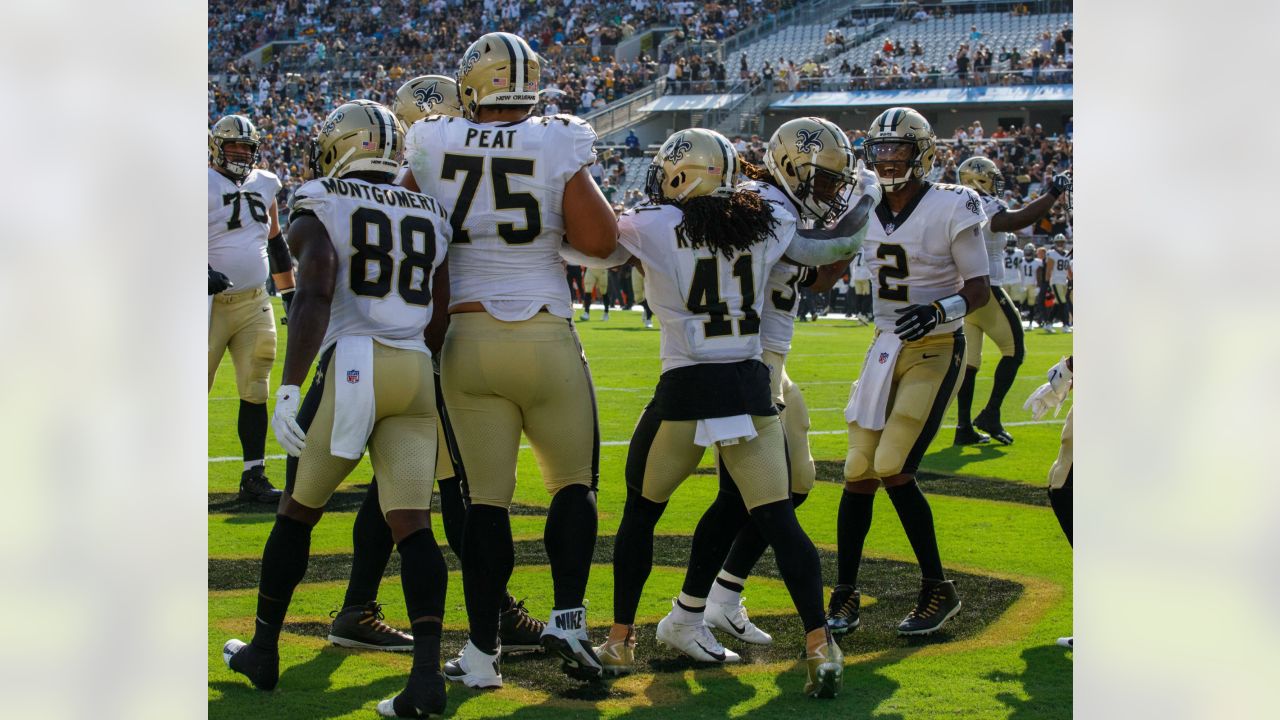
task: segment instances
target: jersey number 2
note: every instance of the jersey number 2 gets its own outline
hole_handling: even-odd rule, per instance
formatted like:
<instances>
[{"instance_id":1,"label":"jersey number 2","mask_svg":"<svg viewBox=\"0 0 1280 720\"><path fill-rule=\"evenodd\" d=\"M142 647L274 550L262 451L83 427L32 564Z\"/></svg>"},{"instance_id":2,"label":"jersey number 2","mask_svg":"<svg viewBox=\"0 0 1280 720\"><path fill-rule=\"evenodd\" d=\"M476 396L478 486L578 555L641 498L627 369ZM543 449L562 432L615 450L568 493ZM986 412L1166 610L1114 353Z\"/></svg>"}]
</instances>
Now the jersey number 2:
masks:
<instances>
[{"instance_id":1,"label":"jersey number 2","mask_svg":"<svg viewBox=\"0 0 1280 720\"><path fill-rule=\"evenodd\" d=\"M760 323L758 315L754 309L754 280L750 254L742 254L733 262L732 275L740 280L743 317L735 321L726 320L728 306L720 297L719 269L717 257L705 257L697 259L686 307L692 314L708 314L711 318L703 323L705 338L721 337L733 334L750 335L758 333Z\"/></svg>"},{"instance_id":2,"label":"jersey number 2","mask_svg":"<svg viewBox=\"0 0 1280 720\"><path fill-rule=\"evenodd\" d=\"M879 270L878 279L879 283L878 294L881 299L905 302L909 300L909 287L904 284L890 284L889 280L899 280L906 279L909 275L906 250L900 245L880 244L877 249L877 258L884 260L893 260L893 265L882 265Z\"/></svg>"},{"instance_id":3,"label":"jersey number 2","mask_svg":"<svg viewBox=\"0 0 1280 720\"><path fill-rule=\"evenodd\" d=\"M430 282L436 242L434 227L426 218L411 215L403 217L395 234L405 255L397 272L392 254L393 232L391 220L384 212L375 208L361 207L351 215L351 243L356 252L351 258L350 277L351 289L356 295L383 298L391 291L393 275L397 275L398 294L409 305L429 306L431 302ZM369 279L369 264L376 264L376 277ZM422 236L423 251L416 250L416 236ZM415 270L422 270L415 287Z\"/></svg>"}]
</instances>

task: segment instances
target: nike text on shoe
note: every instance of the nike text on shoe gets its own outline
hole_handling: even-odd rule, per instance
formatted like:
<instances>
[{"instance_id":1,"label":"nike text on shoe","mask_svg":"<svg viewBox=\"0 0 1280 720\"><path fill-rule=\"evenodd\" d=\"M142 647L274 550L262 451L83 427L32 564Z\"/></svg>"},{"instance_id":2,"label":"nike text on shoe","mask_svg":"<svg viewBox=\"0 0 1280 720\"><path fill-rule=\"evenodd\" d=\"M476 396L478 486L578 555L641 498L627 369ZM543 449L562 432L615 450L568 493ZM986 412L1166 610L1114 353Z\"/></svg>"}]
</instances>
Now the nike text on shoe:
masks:
<instances>
[{"instance_id":1,"label":"nike text on shoe","mask_svg":"<svg viewBox=\"0 0 1280 720\"><path fill-rule=\"evenodd\" d=\"M499 637L501 645L501 652L505 654L513 652L534 651L542 651L541 636L546 627L545 623L530 616L522 600L513 603L509 609L500 614Z\"/></svg>"},{"instance_id":2,"label":"nike text on shoe","mask_svg":"<svg viewBox=\"0 0 1280 720\"><path fill-rule=\"evenodd\" d=\"M940 630L947 621L958 613L961 607L961 602L957 595L953 581L937 582L925 581L919 595L917 605L905 619L898 625L898 634L906 636L927 635Z\"/></svg>"},{"instance_id":3,"label":"nike text on shoe","mask_svg":"<svg viewBox=\"0 0 1280 720\"><path fill-rule=\"evenodd\" d=\"M860 623L860 593L850 586L846 585L837 585L832 591L827 614L827 626L834 635L842 635L858 627Z\"/></svg>"},{"instance_id":4,"label":"nike text on shoe","mask_svg":"<svg viewBox=\"0 0 1280 720\"><path fill-rule=\"evenodd\" d=\"M385 624L381 607L375 600L363 605L347 607L329 614L334 618L327 640L333 644L350 648L399 652L412 652L414 640L412 636Z\"/></svg>"},{"instance_id":5,"label":"nike text on shoe","mask_svg":"<svg viewBox=\"0 0 1280 720\"><path fill-rule=\"evenodd\" d=\"M223 645L223 660L230 669L247 677L257 689L268 691L274 689L279 680L279 653L264 651L236 639L230 639Z\"/></svg>"},{"instance_id":6,"label":"nike text on shoe","mask_svg":"<svg viewBox=\"0 0 1280 720\"><path fill-rule=\"evenodd\" d=\"M835 698L841 689L844 661L842 650L835 642L828 628L826 643L815 651L806 655L806 666L807 676L804 691L809 697L828 699Z\"/></svg>"},{"instance_id":7,"label":"nike text on shoe","mask_svg":"<svg viewBox=\"0 0 1280 720\"><path fill-rule=\"evenodd\" d=\"M277 503L282 495L282 490L274 488L265 474L263 466L258 465L243 472L240 483L238 497L239 501L250 501L266 503Z\"/></svg>"},{"instance_id":8,"label":"nike text on shoe","mask_svg":"<svg viewBox=\"0 0 1280 720\"><path fill-rule=\"evenodd\" d=\"M669 613L658 623L656 637L659 642L684 654L697 661L715 663L736 663L741 661L740 656L731 650L724 648L714 637L705 623L689 624L675 623Z\"/></svg>"},{"instance_id":9,"label":"nike text on shoe","mask_svg":"<svg viewBox=\"0 0 1280 720\"><path fill-rule=\"evenodd\" d=\"M602 672L602 665L590 644L586 629L585 606L563 610L554 610L541 636L542 646L562 659L562 670L570 677L577 680L590 681L598 680Z\"/></svg>"},{"instance_id":10,"label":"nike text on shoe","mask_svg":"<svg viewBox=\"0 0 1280 720\"><path fill-rule=\"evenodd\" d=\"M760 645L768 645L772 643L773 638L750 621L742 599L737 603L732 605L708 601L704 613L704 621L712 627L723 631L738 639L748 643Z\"/></svg>"},{"instance_id":11,"label":"nike text on shoe","mask_svg":"<svg viewBox=\"0 0 1280 720\"><path fill-rule=\"evenodd\" d=\"M602 671L607 674L618 676L627 674L633 671L635 663L634 656L636 642L633 629L623 641L615 641L608 639L602 645L595 648L595 653L602 666Z\"/></svg>"},{"instance_id":12,"label":"nike text on shoe","mask_svg":"<svg viewBox=\"0 0 1280 720\"><path fill-rule=\"evenodd\" d=\"M419 718L442 714L445 709L447 701L443 678L438 670L414 669L410 673L405 690L395 697L386 699L378 703L377 712L384 717Z\"/></svg>"},{"instance_id":13,"label":"nike text on shoe","mask_svg":"<svg viewBox=\"0 0 1280 720\"><path fill-rule=\"evenodd\" d=\"M459 655L459 656L445 663L443 673L445 679L454 682L461 682L471 688L498 688L503 686L499 663L499 652L491 655L483 652L469 640Z\"/></svg>"},{"instance_id":14,"label":"nike text on shoe","mask_svg":"<svg viewBox=\"0 0 1280 720\"><path fill-rule=\"evenodd\" d=\"M984 410L977 415L973 422L974 427L990 434L991 438L1004 445L1011 445L1013 442L1013 438L1003 427L998 413L992 413L987 410Z\"/></svg>"}]
</instances>

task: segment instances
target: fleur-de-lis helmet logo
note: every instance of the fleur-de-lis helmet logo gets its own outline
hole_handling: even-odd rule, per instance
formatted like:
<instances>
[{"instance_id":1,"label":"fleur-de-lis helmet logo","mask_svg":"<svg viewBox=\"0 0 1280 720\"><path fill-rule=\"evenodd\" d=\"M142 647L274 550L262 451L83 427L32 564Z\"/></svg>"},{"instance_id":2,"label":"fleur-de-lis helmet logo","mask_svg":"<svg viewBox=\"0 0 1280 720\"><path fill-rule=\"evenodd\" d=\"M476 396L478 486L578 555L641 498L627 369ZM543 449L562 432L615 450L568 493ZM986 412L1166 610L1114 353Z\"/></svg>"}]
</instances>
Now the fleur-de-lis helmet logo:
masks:
<instances>
[{"instance_id":1,"label":"fleur-de-lis helmet logo","mask_svg":"<svg viewBox=\"0 0 1280 720\"><path fill-rule=\"evenodd\" d=\"M465 56L462 63L460 76L468 73L480 58L480 50L477 48Z\"/></svg>"},{"instance_id":2,"label":"fleur-de-lis helmet logo","mask_svg":"<svg viewBox=\"0 0 1280 720\"><path fill-rule=\"evenodd\" d=\"M415 103L419 110L428 111L436 104L444 101L443 95L437 90L437 82L432 82L429 86L416 88L413 92Z\"/></svg>"},{"instance_id":3,"label":"fleur-de-lis helmet logo","mask_svg":"<svg viewBox=\"0 0 1280 720\"><path fill-rule=\"evenodd\" d=\"M802 154L808 154L814 152L821 151L824 146L820 138L822 132L821 128L812 130L798 129L796 137L796 143L797 151Z\"/></svg>"},{"instance_id":4,"label":"fleur-de-lis helmet logo","mask_svg":"<svg viewBox=\"0 0 1280 720\"><path fill-rule=\"evenodd\" d=\"M322 133L331 133L336 129L336 125L344 119L344 113L340 112L336 112L331 117L327 119L322 128Z\"/></svg>"},{"instance_id":5,"label":"fleur-de-lis helmet logo","mask_svg":"<svg viewBox=\"0 0 1280 720\"><path fill-rule=\"evenodd\" d=\"M692 143L682 135L677 137L676 141L665 159L670 162L678 162L683 159L686 153L692 149Z\"/></svg>"}]
</instances>

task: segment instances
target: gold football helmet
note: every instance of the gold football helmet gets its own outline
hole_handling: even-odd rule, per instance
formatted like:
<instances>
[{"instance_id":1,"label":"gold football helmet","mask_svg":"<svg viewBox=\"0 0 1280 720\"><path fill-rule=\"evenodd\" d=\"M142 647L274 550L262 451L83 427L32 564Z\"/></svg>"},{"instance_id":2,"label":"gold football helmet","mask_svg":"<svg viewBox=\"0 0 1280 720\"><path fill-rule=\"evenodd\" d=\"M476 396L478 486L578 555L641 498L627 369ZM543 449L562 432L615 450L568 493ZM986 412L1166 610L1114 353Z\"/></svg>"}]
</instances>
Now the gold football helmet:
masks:
<instances>
[{"instance_id":1,"label":"gold football helmet","mask_svg":"<svg viewBox=\"0 0 1280 720\"><path fill-rule=\"evenodd\" d=\"M961 163L957 170L959 182L960 184L978 191L984 195L998 195L1003 191L1004 183L1002 175L993 161L983 156L973 156Z\"/></svg>"},{"instance_id":2,"label":"gold football helmet","mask_svg":"<svg viewBox=\"0 0 1280 720\"><path fill-rule=\"evenodd\" d=\"M524 39L511 33L496 32L483 35L470 46L463 55L456 78L464 117L472 120L477 109L482 106L530 106L537 103L541 68L541 61Z\"/></svg>"},{"instance_id":3,"label":"gold football helmet","mask_svg":"<svg viewBox=\"0 0 1280 720\"><path fill-rule=\"evenodd\" d=\"M438 114L459 117L463 115L456 81L443 75L426 75L414 78L402 85L398 90L390 108L392 112L403 125L405 130L415 122L431 114Z\"/></svg>"},{"instance_id":4,"label":"gold football helmet","mask_svg":"<svg viewBox=\"0 0 1280 720\"><path fill-rule=\"evenodd\" d=\"M844 132L832 122L818 117L805 117L789 121L780 126L770 139L764 158L764 164L789 198L820 224L839 216L847 209L848 190L855 182L853 149Z\"/></svg>"},{"instance_id":5,"label":"gold football helmet","mask_svg":"<svg viewBox=\"0 0 1280 720\"><path fill-rule=\"evenodd\" d=\"M740 159L732 143L720 133L706 129L694 128L676 133L665 141L652 161L646 179L645 188L650 201L657 203L668 200L679 202L706 195L727 196L734 192L740 170Z\"/></svg>"},{"instance_id":6,"label":"gold football helmet","mask_svg":"<svg viewBox=\"0 0 1280 720\"><path fill-rule=\"evenodd\" d=\"M238 180L245 178L253 169L260 157L259 147L261 140L260 132L248 118L240 115L230 115L220 118L209 131L209 148L210 162L216 167ZM251 157L247 162L229 160L224 151L225 143L244 143L251 148Z\"/></svg>"},{"instance_id":7,"label":"gold football helmet","mask_svg":"<svg viewBox=\"0 0 1280 720\"><path fill-rule=\"evenodd\" d=\"M354 172L375 172L393 175L399 170L404 141L403 133L394 115L385 107L379 104L364 101L345 103L334 110L321 124L315 138L311 141L310 166L314 177L339 177Z\"/></svg>"},{"instance_id":8,"label":"gold football helmet","mask_svg":"<svg viewBox=\"0 0 1280 720\"><path fill-rule=\"evenodd\" d=\"M872 122L863 145L867 164L878 174L883 191L890 192L898 190L913 179L923 180L932 169L936 153L936 139L928 121L915 110L905 107L895 107L884 111ZM888 176L877 166L896 164L906 162L906 174L899 176ZM910 147L910 152L903 152L903 146Z\"/></svg>"}]
</instances>

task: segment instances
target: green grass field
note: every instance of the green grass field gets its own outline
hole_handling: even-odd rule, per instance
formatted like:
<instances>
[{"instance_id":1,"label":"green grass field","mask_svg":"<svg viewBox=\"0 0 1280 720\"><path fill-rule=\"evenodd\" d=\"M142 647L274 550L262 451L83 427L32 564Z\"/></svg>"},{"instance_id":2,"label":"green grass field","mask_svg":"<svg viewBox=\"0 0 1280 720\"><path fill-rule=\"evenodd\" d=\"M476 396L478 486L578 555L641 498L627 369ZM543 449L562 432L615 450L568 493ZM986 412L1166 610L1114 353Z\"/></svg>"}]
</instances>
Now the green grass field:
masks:
<instances>
[{"instance_id":1,"label":"green grass field","mask_svg":"<svg viewBox=\"0 0 1280 720\"><path fill-rule=\"evenodd\" d=\"M503 663L505 688L487 693L450 685L448 716L460 718L516 717L751 718L1071 718L1072 658L1053 641L1072 632L1072 559L1043 492L1065 414L1034 423L1020 405L1058 358L1071 352L1071 335L1028 334L1026 364L1005 404L1004 421L1017 440L1013 446L951 447L954 405L922 465L921 482L932 504L944 564L958 585L965 608L940 634L924 640L900 640L892 630L914 603L919 577L911 551L887 496L879 495L860 583L865 596L861 627L842 641L847 661L843 693L832 702L802 696L801 628L769 553L744 591L753 620L776 637L773 647L756 648L725 642L744 656L742 666L701 668L654 644L653 629L678 592L692 529L716 492L710 461L676 493L656 532L655 567L638 612L641 673L594 687L564 678L556 662L538 655L514 656ZM398 692L411 662L407 655L348 651L325 643L330 611L340 606L349 564L351 523L371 473L366 459L339 492L314 534L308 576L297 590L281 642L281 685L272 693L261 693L224 666L220 652L226 638L251 636L260 556L274 510L233 501L241 466L235 423L237 400L228 356L209 397L209 717L214 718L369 718L377 702ZM623 505L626 442L659 374L658 331L642 329L639 313L615 312L607 324L596 318L578 326L595 377L601 420L600 538L587 596L593 641L600 642L612 618L611 549ZM872 333L844 320L799 324L787 371L803 390L812 416L811 442L820 481L797 515L820 549L828 588L835 578L836 515L846 438L842 410ZM550 612L550 577L541 543L542 514L548 502L532 454L522 452L513 523L518 564L509 589L543 620ZM465 642L465 612L456 557L444 550L450 566L444 653L453 653ZM392 625L407 626L393 555L380 599ZM989 341L974 403L979 409L989 393L996 351ZM268 473L279 488L284 480L283 450L268 438ZM285 339L282 327L273 387L278 383ZM438 541L445 543L438 516L433 515Z\"/></svg>"}]
</instances>

